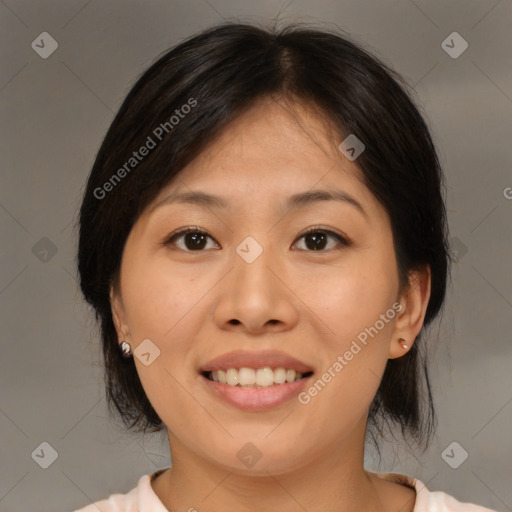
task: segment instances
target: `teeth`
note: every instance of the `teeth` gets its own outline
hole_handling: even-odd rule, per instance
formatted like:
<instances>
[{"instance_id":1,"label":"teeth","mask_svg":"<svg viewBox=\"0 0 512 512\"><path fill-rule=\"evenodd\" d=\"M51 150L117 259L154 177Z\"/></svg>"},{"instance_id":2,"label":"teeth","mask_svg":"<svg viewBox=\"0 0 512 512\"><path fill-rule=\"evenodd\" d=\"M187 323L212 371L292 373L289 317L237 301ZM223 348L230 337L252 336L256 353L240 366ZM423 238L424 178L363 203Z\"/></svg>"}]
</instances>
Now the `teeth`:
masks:
<instances>
[{"instance_id":1,"label":"teeth","mask_svg":"<svg viewBox=\"0 0 512 512\"><path fill-rule=\"evenodd\" d=\"M285 369L281 367L282 368L276 368L274 371L274 381L279 384L286 382L286 376L287 374Z\"/></svg>"},{"instance_id":2,"label":"teeth","mask_svg":"<svg viewBox=\"0 0 512 512\"><path fill-rule=\"evenodd\" d=\"M265 367L265 368L257 370L256 375L256 380L254 384L265 387L273 386L275 381L274 380L274 372L270 367Z\"/></svg>"},{"instance_id":3,"label":"teeth","mask_svg":"<svg viewBox=\"0 0 512 512\"><path fill-rule=\"evenodd\" d=\"M239 372L235 369L231 368L227 370L226 375L226 383L231 386L236 386L239 382Z\"/></svg>"},{"instance_id":4,"label":"teeth","mask_svg":"<svg viewBox=\"0 0 512 512\"><path fill-rule=\"evenodd\" d=\"M256 370L249 368L242 368L238 371L239 377L239 382L241 386L250 386L254 385L257 381L256 374ZM259 373L262 370L258 370ZM261 375L260 378L261 381ZM235 371L237 370L232 370Z\"/></svg>"},{"instance_id":5,"label":"teeth","mask_svg":"<svg viewBox=\"0 0 512 512\"><path fill-rule=\"evenodd\" d=\"M295 379L296 381L296 371L292 369L288 369L287 371L286 369L286 381L289 382L293 382ZM302 377L302 373L301 375L299 371L300 376L299 379Z\"/></svg>"},{"instance_id":6,"label":"teeth","mask_svg":"<svg viewBox=\"0 0 512 512\"><path fill-rule=\"evenodd\" d=\"M287 382L292 382L300 380L303 374L292 369L287 369L280 367L273 370L269 367L260 368L256 370L251 368L242 367L241 369L229 368L226 372L222 370L209 372L208 378L213 381L227 384L231 386L248 387L269 387Z\"/></svg>"}]
</instances>

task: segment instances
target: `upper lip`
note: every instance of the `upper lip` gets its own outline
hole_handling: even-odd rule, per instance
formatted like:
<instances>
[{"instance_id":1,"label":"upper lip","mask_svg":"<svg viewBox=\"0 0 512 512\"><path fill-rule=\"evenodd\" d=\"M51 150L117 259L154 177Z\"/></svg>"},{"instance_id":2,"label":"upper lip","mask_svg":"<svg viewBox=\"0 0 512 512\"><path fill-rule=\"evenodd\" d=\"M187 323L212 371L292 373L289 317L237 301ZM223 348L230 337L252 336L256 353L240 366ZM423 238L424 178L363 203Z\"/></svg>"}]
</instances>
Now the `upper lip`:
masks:
<instances>
[{"instance_id":1,"label":"upper lip","mask_svg":"<svg viewBox=\"0 0 512 512\"><path fill-rule=\"evenodd\" d=\"M253 352L243 351L234 351L219 356L209 361L199 368L199 372L204 372L220 370L226 370L230 368L243 368L241 367L256 369L267 367L275 368L282 367L286 369L293 369L302 373L314 372L311 367L298 359L279 351L268 350L266 351Z\"/></svg>"}]
</instances>

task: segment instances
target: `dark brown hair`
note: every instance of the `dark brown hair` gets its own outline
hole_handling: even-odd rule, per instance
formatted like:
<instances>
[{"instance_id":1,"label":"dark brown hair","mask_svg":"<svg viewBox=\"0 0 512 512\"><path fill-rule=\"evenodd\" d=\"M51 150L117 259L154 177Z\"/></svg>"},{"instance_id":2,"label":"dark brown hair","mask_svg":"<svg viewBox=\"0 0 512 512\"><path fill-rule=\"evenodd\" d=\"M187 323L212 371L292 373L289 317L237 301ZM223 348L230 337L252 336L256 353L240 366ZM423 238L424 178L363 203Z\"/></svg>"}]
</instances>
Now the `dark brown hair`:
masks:
<instances>
[{"instance_id":1,"label":"dark brown hair","mask_svg":"<svg viewBox=\"0 0 512 512\"><path fill-rule=\"evenodd\" d=\"M270 96L290 99L319 109L344 137L354 133L365 145L365 150L357 159L365 184L386 209L390 218L401 285L407 286L409 272L429 266L431 270L431 294L422 331L406 355L388 361L382 381L370 408L368 425L373 432L383 433L382 426L390 422L417 441L428 440L435 429L435 416L426 360L424 331L439 312L444 300L449 264L446 217L443 195L443 175L429 130L405 83L399 75L348 38L337 33L295 25L268 30L249 24L226 23L203 31L165 52L140 76L122 104L101 145L88 180L79 215L78 265L81 289L85 298L93 307L100 325L104 358L107 401L111 412L118 411L126 426L136 432L160 431L166 427L151 405L140 382L133 360L121 358L109 300L109 287L117 282L125 241L138 216L163 188L218 135L223 127L259 99ZM150 138L154 145L144 158L136 159L132 153L143 146L150 147Z\"/></svg>"}]
</instances>

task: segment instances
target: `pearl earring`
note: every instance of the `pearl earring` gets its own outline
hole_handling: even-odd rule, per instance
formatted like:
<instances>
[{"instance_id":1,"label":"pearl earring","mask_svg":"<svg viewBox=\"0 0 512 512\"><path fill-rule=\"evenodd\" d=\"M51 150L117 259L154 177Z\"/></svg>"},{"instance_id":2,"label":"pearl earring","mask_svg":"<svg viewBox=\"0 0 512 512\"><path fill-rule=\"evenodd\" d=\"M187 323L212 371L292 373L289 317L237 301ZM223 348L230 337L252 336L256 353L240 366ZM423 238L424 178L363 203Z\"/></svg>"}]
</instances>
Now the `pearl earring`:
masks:
<instances>
[{"instance_id":1,"label":"pearl earring","mask_svg":"<svg viewBox=\"0 0 512 512\"><path fill-rule=\"evenodd\" d=\"M407 343L406 345L406 340L402 338L399 338L399 342L405 351L408 347Z\"/></svg>"},{"instance_id":2,"label":"pearl earring","mask_svg":"<svg viewBox=\"0 0 512 512\"><path fill-rule=\"evenodd\" d=\"M125 341L123 341L120 346L121 352L123 358L129 358L131 355L131 348L129 344Z\"/></svg>"}]
</instances>

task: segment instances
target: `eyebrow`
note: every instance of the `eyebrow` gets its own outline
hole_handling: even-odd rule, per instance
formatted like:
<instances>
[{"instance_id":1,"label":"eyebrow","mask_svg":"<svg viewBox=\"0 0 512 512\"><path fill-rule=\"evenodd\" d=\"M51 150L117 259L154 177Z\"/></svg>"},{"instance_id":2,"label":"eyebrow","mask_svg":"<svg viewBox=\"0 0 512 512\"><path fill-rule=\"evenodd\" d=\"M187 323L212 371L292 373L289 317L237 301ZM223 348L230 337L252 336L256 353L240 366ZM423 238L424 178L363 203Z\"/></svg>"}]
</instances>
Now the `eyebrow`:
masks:
<instances>
[{"instance_id":1,"label":"eyebrow","mask_svg":"<svg viewBox=\"0 0 512 512\"><path fill-rule=\"evenodd\" d=\"M315 203L326 201L338 201L352 206L359 210L367 219L368 215L359 201L342 190L335 189L329 190L318 189L295 194L287 198L285 204L285 208L291 211L305 207ZM192 192L175 193L168 196L151 208L151 212L170 203L191 204L205 208L228 209L229 203L225 198L200 191L194 191Z\"/></svg>"}]
</instances>

